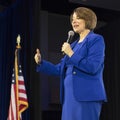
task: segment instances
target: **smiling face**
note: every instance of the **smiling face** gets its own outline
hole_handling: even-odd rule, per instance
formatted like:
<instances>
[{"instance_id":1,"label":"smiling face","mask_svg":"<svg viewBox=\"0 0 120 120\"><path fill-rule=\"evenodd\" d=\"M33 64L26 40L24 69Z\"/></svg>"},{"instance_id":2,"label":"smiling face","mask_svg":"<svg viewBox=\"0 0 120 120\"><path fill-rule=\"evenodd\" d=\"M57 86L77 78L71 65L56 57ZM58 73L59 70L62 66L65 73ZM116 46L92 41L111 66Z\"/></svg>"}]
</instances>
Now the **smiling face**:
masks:
<instances>
[{"instance_id":1,"label":"smiling face","mask_svg":"<svg viewBox=\"0 0 120 120\"><path fill-rule=\"evenodd\" d=\"M73 13L72 19L71 22L73 29L75 32L80 34L80 33L86 29L85 20L78 17L76 13Z\"/></svg>"},{"instance_id":2,"label":"smiling face","mask_svg":"<svg viewBox=\"0 0 120 120\"><path fill-rule=\"evenodd\" d=\"M89 30L94 30L96 26L97 22L97 17L95 13L90 9L83 7L79 7L75 9L74 10L71 15L70 17L70 21L72 25L74 31L78 33L80 33L84 30L86 29Z\"/></svg>"}]
</instances>

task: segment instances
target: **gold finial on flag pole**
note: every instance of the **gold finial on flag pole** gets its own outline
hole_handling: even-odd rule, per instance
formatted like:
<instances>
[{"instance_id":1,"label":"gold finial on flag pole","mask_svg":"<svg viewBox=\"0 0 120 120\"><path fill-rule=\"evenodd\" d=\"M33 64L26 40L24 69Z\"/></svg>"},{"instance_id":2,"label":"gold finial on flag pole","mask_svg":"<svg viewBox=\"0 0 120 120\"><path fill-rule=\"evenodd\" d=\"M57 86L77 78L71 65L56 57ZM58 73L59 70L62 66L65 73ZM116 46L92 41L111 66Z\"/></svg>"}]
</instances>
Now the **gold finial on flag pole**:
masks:
<instances>
[{"instance_id":1,"label":"gold finial on flag pole","mask_svg":"<svg viewBox=\"0 0 120 120\"><path fill-rule=\"evenodd\" d=\"M18 34L17 41L17 46L15 47L20 48L21 48L20 44L21 40L20 34L19 36Z\"/></svg>"}]
</instances>

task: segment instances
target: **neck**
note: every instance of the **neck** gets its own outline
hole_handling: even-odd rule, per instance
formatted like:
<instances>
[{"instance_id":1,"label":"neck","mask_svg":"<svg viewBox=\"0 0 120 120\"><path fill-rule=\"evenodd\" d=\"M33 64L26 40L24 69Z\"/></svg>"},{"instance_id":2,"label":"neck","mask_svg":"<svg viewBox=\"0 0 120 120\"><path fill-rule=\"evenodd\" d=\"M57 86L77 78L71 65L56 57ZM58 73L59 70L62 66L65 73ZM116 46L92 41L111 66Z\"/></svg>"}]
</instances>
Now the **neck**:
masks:
<instances>
[{"instance_id":1,"label":"neck","mask_svg":"<svg viewBox=\"0 0 120 120\"><path fill-rule=\"evenodd\" d=\"M87 36L90 31L90 30L87 29L83 31L78 35L80 35L80 39L79 42L82 42L86 36Z\"/></svg>"}]
</instances>

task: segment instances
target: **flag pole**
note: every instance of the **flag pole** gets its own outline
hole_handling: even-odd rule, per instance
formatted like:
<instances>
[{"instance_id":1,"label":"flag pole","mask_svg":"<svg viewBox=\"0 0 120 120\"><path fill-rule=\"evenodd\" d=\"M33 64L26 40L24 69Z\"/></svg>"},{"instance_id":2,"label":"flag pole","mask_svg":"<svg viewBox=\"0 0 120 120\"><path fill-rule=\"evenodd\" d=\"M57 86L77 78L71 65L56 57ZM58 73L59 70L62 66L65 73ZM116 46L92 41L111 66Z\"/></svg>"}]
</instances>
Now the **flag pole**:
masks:
<instances>
[{"instance_id":1,"label":"flag pole","mask_svg":"<svg viewBox=\"0 0 120 120\"><path fill-rule=\"evenodd\" d=\"M15 71L16 77L16 89L17 87L16 91L17 101L17 107L16 105L17 109L17 114L18 112L17 117L18 117L17 120L20 120L20 116L19 107L20 103L19 102L18 92L19 94L18 89L18 49L21 49L21 44L20 46L21 38L19 34L17 37L17 41L16 42L17 44L15 54L15 69L16 73Z\"/></svg>"}]
</instances>

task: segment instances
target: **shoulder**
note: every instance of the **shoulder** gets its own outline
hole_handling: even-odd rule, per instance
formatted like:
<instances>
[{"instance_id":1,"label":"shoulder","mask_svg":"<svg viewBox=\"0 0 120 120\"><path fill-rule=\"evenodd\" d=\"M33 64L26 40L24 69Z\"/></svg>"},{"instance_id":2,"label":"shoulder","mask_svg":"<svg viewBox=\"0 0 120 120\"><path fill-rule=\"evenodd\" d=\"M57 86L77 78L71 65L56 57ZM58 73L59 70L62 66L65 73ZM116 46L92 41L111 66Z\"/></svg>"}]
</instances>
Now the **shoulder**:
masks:
<instances>
[{"instance_id":1,"label":"shoulder","mask_svg":"<svg viewBox=\"0 0 120 120\"><path fill-rule=\"evenodd\" d=\"M90 32L90 34L88 36L89 39L100 39L104 40L103 36L99 34L92 32Z\"/></svg>"},{"instance_id":2,"label":"shoulder","mask_svg":"<svg viewBox=\"0 0 120 120\"><path fill-rule=\"evenodd\" d=\"M87 37L88 41L92 41L90 42L95 41L99 41L97 40L101 41L104 41L104 37L102 35L92 32L91 31Z\"/></svg>"},{"instance_id":3,"label":"shoulder","mask_svg":"<svg viewBox=\"0 0 120 120\"><path fill-rule=\"evenodd\" d=\"M89 44L90 45L94 45L92 44L98 43L104 45L105 44L104 41L104 37L102 35L92 32L87 36L87 40Z\"/></svg>"}]
</instances>

